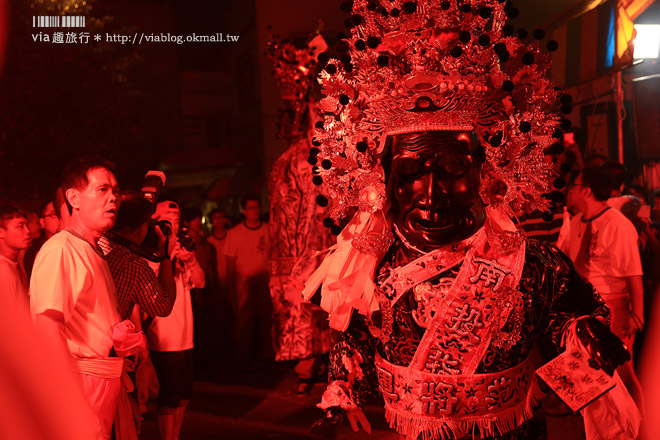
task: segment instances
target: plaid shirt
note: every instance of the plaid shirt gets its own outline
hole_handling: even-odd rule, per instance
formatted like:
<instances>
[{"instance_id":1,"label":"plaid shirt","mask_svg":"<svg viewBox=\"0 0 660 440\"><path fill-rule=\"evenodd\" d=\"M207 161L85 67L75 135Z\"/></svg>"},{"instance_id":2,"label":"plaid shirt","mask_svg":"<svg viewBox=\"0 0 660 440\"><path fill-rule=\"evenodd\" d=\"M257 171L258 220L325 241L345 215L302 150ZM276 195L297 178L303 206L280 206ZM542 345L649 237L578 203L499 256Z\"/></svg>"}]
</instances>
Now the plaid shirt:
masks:
<instances>
[{"instance_id":1,"label":"plaid shirt","mask_svg":"<svg viewBox=\"0 0 660 440\"><path fill-rule=\"evenodd\" d=\"M166 289L161 285L155 273L145 260L135 254L125 247L111 241L102 235L98 243L102 250L108 263L116 288L117 309L122 318L128 320L136 303L140 306L141 310L150 316L167 316L170 312L175 299L175 295L167 295Z\"/></svg>"}]
</instances>

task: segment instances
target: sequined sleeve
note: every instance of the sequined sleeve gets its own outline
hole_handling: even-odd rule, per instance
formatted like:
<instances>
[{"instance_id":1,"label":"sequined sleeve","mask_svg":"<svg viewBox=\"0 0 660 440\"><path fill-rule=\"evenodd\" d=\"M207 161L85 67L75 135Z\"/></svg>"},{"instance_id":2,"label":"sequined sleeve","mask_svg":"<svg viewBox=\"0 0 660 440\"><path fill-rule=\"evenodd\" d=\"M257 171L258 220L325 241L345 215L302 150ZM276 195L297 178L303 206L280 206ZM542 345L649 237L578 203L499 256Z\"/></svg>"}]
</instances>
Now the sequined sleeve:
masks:
<instances>
[{"instance_id":1,"label":"sequined sleeve","mask_svg":"<svg viewBox=\"0 0 660 440\"><path fill-rule=\"evenodd\" d=\"M547 284L550 290L548 298L551 302L548 326L545 335L556 347L560 347L564 331L574 318L587 315L595 317L608 324L609 319L609 310L600 296L589 282L577 273L569 257L552 245L536 241L537 246L535 246L539 258L545 262L547 268L546 275L548 277Z\"/></svg>"},{"instance_id":2,"label":"sequined sleeve","mask_svg":"<svg viewBox=\"0 0 660 440\"><path fill-rule=\"evenodd\" d=\"M377 394L378 384L375 372L374 359L374 341L361 317L354 314L348 329L335 337L330 355L330 382L323 396L320 408L325 409L340 407L345 410L362 408L370 398Z\"/></svg>"}]
</instances>

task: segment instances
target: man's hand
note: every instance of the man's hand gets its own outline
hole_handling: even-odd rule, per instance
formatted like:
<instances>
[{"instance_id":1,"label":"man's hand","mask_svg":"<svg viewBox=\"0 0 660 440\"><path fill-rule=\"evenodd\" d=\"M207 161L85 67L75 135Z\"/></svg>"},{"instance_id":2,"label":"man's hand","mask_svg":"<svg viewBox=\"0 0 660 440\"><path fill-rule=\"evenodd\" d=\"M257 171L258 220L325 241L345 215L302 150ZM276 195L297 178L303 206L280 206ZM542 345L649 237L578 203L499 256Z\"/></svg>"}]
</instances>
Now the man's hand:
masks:
<instances>
[{"instance_id":1,"label":"man's hand","mask_svg":"<svg viewBox=\"0 0 660 440\"><path fill-rule=\"evenodd\" d=\"M589 352L590 358L589 363L594 369L602 368L608 375L612 376L616 368L631 359L630 354L621 340L614 335L605 325L595 318L591 317L587 317L578 320L576 324L576 333L581 343L586 347Z\"/></svg>"},{"instance_id":2,"label":"man's hand","mask_svg":"<svg viewBox=\"0 0 660 440\"><path fill-rule=\"evenodd\" d=\"M193 251L189 251L177 244L178 248L178 253L177 253L179 260L180 260L185 263L191 263L194 258L195 260L195 252Z\"/></svg>"},{"instance_id":3,"label":"man's hand","mask_svg":"<svg viewBox=\"0 0 660 440\"><path fill-rule=\"evenodd\" d=\"M160 226L161 225L155 225L154 230L158 238L158 244L159 254L161 257L165 257L169 256L171 258L175 249L177 242L176 237L173 237L164 235ZM170 238L168 241L168 237Z\"/></svg>"},{"instance_id":4,"label":"man's hand","mask_svg":"<svg viewBox=\"0 0 660 440\"><path fill-rule=\"evenodd\" d=\"M630 328L634 332L641 330L644 324L644 290L642 278L640 275L635 276L625 277L626 287L630 295L630 307L631 311Z\"/></svg>"},{"instance_id":5,"label":"man's hand","mask_svg":"<svg viewBox=\"0 0 660 440\"><path fill-rule=\"evenodd\" d=\"M195 251L189 251L182 247L176 238L176 246L172 254L177 257L179 261L181 261L189 272L190 277L189 281L192 283L192 287L199 288L205 288L205 273L197 261Z\"/></svg>"},{"instance_id":6,"label":"man's hand","mask_svg":"<svg viewBox=\"0 0 660 440\"><path fill-rule=\"evenodd\" d=\"M643 317L638 316L635 312L631 312L631 320L630 325L632 332L637 332L642 330L644 326L644 321Z\"/></svg>"},{"instance_id":7,"label":"man's hand","mask_svg":"<svg viewBox=\"0 0 660 440\"><path fill-rule=\"evenodd\" d=\"M134 371L137 365L137 357L136 355L132 355L123 358L124 364L123 368L123 372L129 372Z\"/></svg>"}]
</instances>

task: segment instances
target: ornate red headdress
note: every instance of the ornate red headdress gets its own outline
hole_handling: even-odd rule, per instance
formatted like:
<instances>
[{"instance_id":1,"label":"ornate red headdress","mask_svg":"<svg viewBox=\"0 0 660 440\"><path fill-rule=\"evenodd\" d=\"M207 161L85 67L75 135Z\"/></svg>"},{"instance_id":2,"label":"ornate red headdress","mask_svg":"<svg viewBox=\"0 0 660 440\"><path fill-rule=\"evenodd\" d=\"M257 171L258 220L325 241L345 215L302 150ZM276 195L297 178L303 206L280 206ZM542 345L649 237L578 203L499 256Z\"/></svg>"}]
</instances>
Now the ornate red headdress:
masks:
<instances>
[{"instance_id":1,"label":"ornate red headdress","mask_svg":"<svg viewBox=\"0 0 660 440\"><path fill-rule=\"evenodd\" d=\"M342 9L352 12L346 23L352 27L351 35L338 43L339 60L321 54L318 61L324 64L320 76L324 97L318 104L325 120L317 124L317 133L310 159L326 187L332 201L331 214L335 219L346 216L357 206L358 211L339 237L337 244L306 284L304 295L309 299L322 284L321 305L330 314L330 326L341 331L347 328L353 309L367 317L379 307L374 288L375 268L393 240L386 211L385 176L381 161L388 136L410 132L450 130L475 131L485 149L485 162L482 167L480 195L487 206L489 224L520 242L519 235L510 219L512 210L546 208L549 202L541 195L548 193L553 174L552 165L544 160L544 151L561 137L560 118L545 111L546 106L555 103L560 93L545 76L550 64L549 55L537 42L526 44L520 41L527 36L520 32L514 36L513 27L505 24L506 17L515 10L508 0L355 0L342 2ZM549 51L556 49L556 41L546 44ZM542 31L535 31L536 40L543 40Z\"/></svg>"},{"instance_id":2,"label":"ornate red headdress","mask_svg":"<svg viewBox=\"0 0 660 440\"><path fill-rule=\"evenodd\" d=\"M409 132L447 130L475 130L486 150L486 160L482 170L481 196L490 207L547 208L547 200L540 196L547 192L553 173L550 165L544 161L543 153L559 136L560 117L544 112L546 106L555 102L560 94L546 77L550 62L548 53L535 42L525 45L505 21L513 5L502 0L431 0L405 1L356 0L342 3L343 8L350 11L351 35L338 43L339 60L322 55L319 60L326 65L320 75L324 96L318 105L324 115L323 127L318 126L315 144L320 149L316 163L332 200L332 217L344 217L352 207L372 212L382 209L385 198L384 174L380 163L387 136ZM553 50L556 42L549 42L548 49Z\"/></svg>"},{"instance_id":3,"label":"ornate red headdress","mask_svg":"<svg viewBox=\"0 0 660 440\"><path fill-rule=\"evenodd\" d=\"M280 110L280 119L278 123L278 136L292 142L305 135L306 124L305 115L315 75L316 58L318 54L327 50L327 44L321 35L317 32L315 37L310 39L305 48L298 48L288 40L278 40L273 36L269 37L267 52L273 63L273 69L284 105Z\"/></svg>"}]
</instances>

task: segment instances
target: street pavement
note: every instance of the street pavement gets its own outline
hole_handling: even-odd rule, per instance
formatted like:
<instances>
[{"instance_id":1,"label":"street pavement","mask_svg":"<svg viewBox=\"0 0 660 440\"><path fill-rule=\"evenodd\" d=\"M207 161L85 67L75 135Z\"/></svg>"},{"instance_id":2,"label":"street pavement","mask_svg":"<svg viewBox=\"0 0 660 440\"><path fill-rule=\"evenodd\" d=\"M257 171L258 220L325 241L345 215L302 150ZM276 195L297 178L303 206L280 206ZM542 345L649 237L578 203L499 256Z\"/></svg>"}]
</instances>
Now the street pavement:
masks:
<instances>
[{"instance_id":1,"label":"street pavement","mask_svg":"<svg viewBox=\"0 0 660 440\"><path fill-rule=\"evenodd\" d=\"M319 402L324 389L322 384L315 385L310 394L302 397L296 395L296 381L292 363L278 364L270 363L256 367L215 372L213 380L196 380L194 388L194 395L187 410L181 434L181 440L263 440L319 440L308 429L324 414L315 405ZM385 421L382 405L375 402L366 408L366 415L372 426L371 437L364 432L354 433L346 422L338 434L336 440L398 440L399 436L389 429ZM580 416L547 417L548 440L584 440L584 432ZM153 402L149 404L150 412L143 424L139 440L158 440L157 431L154 415L155 407Z\"/></svg>"}]
</instances>

